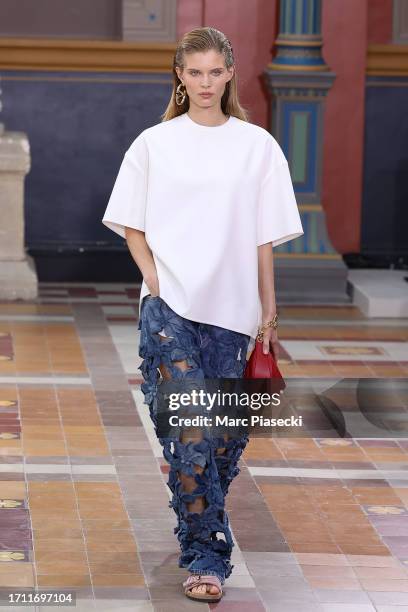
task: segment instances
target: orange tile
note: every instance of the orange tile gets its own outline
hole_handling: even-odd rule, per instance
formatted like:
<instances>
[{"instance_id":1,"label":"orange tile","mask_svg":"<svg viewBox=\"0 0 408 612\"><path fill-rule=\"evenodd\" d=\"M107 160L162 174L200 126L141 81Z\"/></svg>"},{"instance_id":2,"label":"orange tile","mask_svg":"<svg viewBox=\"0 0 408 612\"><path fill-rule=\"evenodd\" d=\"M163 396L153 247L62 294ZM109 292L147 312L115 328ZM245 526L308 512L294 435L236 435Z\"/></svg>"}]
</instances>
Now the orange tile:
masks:
<instances>
[{"instance_id":1,"label":"orange tile","mask_svg":"<svg viewBox=\"0 0 408 612\"><path fill-rule=\"evenodd\" d=\"M370 367L375 377L401 377L406 378L406 371L404 367L393 365L388 366L386 365L374 365L370 363Z\"/></svg>"},{"instance_id":2,"label":"orange tile","mask_svg":"<svg viewBox=\"0 0 408 612\"><path fill-rule=\"evenodd\" d=\"M0 498L14 499L23 500L27 495L26 485L24 481L10 481L0 480Z\"/></svg>"},{"instance_id":3,"label":"orange tile","mask_svg":"<svg viewBox=\"0 0 408 612\"><path fill-rule=\"evenodd\" d=\"M286 378L295 377L299 377L304 376L304 374L301 368L301 367L291 364L281 364L278 360L278 366L280 370L283 377Z\"/></svg>"},{"instance_id":4,"label":"orange tile","mask_svg":"<svg viewBox=\"0 0 408 612\"><path fill-rule=\"evenodd\" d=\"M308 365L302 364L299 368L303 376L312 377L317 377L321 376L326 377L333 376L336 372L335 368L329 363L325 364L319 365Z\"/></svg>"},{"instance_id":5,"label":"orange tile","mask_svg":"<svg viewBox=\"0 0 408 612\"><path fill-rule=\"evenodd\" d=\"M49 494L52 492L56 494L70 495L74 494L75 491L73 483L69 481L28 481L28 489L31 495L36 493L41 494Z\"/></svg>"},{"instance_id":6,"label":"orange tile","mask_svg":"<svg viewBox=\"0 0 408 612\"><path fill-rule=\"evenodd\" d=\"M122 494L121 489L116 482L105 482L79 481L72 484L79 499L84 500L96 497L100 499L102 495L110 498L113 496L121 499Z\"/></svg>"},{"instance_id":7,"label":"orange tile","mask_svg":"<svg viewBox=\"0 0 408 612\"><path fill-rule=\"evenodd\" d=\"M54 435L58 437L63 431L59 421L56 417L52 424L41 424L32 421L28 419L21 419L22 424L22 428L25 435L38 435L42 433L48 437L50 435Z\"/></svg>"},{"instance_id":8,"label":"orange tile","mask_svg":"<svg viewBox=\"0 0 408 612\"><path fill-rule=\"evenodd\" d=\"M252 458L273 459L282 459L283 455L277 447L273 440L268 439L256 438L250 438L248 443L244 451L243 457L248 459Z\"/></svg>"},{"instance_id":9,"label":"orange tile","mask_svg":"<svg viewBox=\"0 0 408 612\"><path fill-rule=\"evenodd\" d=\"M55 573L70 574L85 574L88 570L87 558L85 552L77 551L64 551L63 556L59 550L52 551L44 550L37 552L35 549L35 563L37 574L51 574Z\"/></svg>"},{"instance_id":10,"label":"orange tile","mask_svg":"<svg viewBox=\"0 0 408 612\"><path fill-rule=\"evenodd\" d=\"M6 441L8 440L0 440L0 455L7 456L11 456L15 455L19 456L23 455L22 447L20 441L18 440ZM13 444L9 443L13 441Z\"/></svg>"},{"instance_id":11,"label":"orange tile","mask_svg":"<svg viewBox=\"0 0 408 612\"><path fill-rule=\"evenodd\" d=\"M116 532L94 532L86 534L86 546L89 553L102 553L106 556L108 554L114 554L120 552L124 552L136 554L137 552L137 546L132 534L128 532L124 532L124 534L119 537L114 538L109 534L122 534L118 529Z\"/></svg>"},{"instance_id":12,"label":"orange tile","mask_svg":"<svg viewBox=\"0 0 408 612\"><path fill-rule=\"evenodd\" d=\"M52 510L59 510L57 511L72 513L76 511L77 507L75 496L45 495L30 495L29 500L30 509L33 514L37 512L47 512L52 506Z\"/></svg>"},{"instance_id":13,"label":"orange tile","mask_svg":"<svg viewBox=\"0 0 408 612\"><path fill-rule=\"evenodd\" d=\"M367 448L366 452L371 461L376 462L402 462L408 462L408 454L403 451L398 449L374 448Z\"/></svg>"},{"instance_id":14,"label":"orange tile","mask_svg":"<svg viewBox=\"0 0 408 612\"><path fill-rule=\"evenodd\" d=\"M36 555L41 555L48 552L52 552L57 550L61 552L59 553L72 552L85 553L85 542L83 538L59 537L52 537L47 539L39 538L35 538L35 551Z\"/></svg>"},{"instance_id":15,"label":"orange tile","mask_svg":"<svg viewBox=\"0 0 408 612\"><path fill-rule=\"evenodd\" d=\"M85 426L82 424L74 424L70 425L65 423L63 428L65 433L67 437L71 435L82 435L84 436L89 434L94 435L105 436L105 432L104 428L101 423L99 423L92 426Z\"/></svg>"},{"instance_id":16,"label":"orange tile","mask_svg":"<svg viewBox=\"0 0 408 612\"><path fill-rule=\"evenodd\" d=\"M48 521L61 518L64 522L77 519L78 513L76 508L61 508L49 506L46 508L35 508L31 509L31 516L34 517L40 521Z\"/></svg>"},{"instance_id":17,"label":"orange tile","mask_svg":"<svg viewBox=\"0 0 408 612\"><path fill-rule=\"evenodd\" d=\"M78 539L83 540L83 534L79 518L75 519L66 519L56 516L47 517L45 522L42 514L36 516L34 512L31 517L33 528L33 537L35 542L42 540L51 539L61 537L61 538Z\"/></svg>"},{"instance_id":18,"label":"orange tile","mask_svg":"<svg viewBox=\"0 0 408 612\"><path fill-rule=\"evenodd\" d=\"M365 522L354 522L351 524L343 524L339 522L335 523L334 522L328 523L326 520L325 524L330 533L337 538L341 538L343 542L344 540L349 537L354 541L358 535L358 540L365 543L369 539L375 536L375 539L378 539L377 532L371 525L369 521Z\"/></svg>"},{"instance_id":19,"label":"orange tile","mask_svg":"<svg viewBox=\"0 0 408 612\"><path fill-rule=\"evenodd\" d=\"M93 447L76 445L68 445L68 455L72 457L77 456L110 456L110 451L108 445L101 445Z\"/></svg>"},{"instance_id":20,"label":"orange tile","mask_svg":"<svg viewBox=\"0 0 408 612\"><path fill-rule=\"evenodd\" d=\"M362 505L400 505L400 499L394 491L389 487L350 487L351 491L356 500Z\"/></svg>"},{"instance_id":21,"label":"orange tile","mask_svg":"<svg viewBox=\"0 0 408 612\"><path fill-rule=\"evenodd\" d=\"M110 555L100 551L88 551L88 556L91 573L102 574L108 573L117 574L129 574L127 573L139 574L143 573L136 555L130 554L127 552L112 552Z\"/></svg>"},{"instance_id":22,"label":"orange tile","mask_svg":"<svg viewBox=\"0 0 408 612\"><path fill-rule=\"evenodd\" d=\"M124 507L123 501L119 498L114 497L110 498L106 497L99 497L101 498L96 498L78 499L78 503L79 513L84 514L95 509L96 504L94 499L98 499L97 504L106 508L110 512L118 511L122 511Z\"/></svg>"},{"instance_id":23,"label":"orange tile","mask_svg":"<svg viewBox=\"0 0 408 612\"><path fill-rule=\"evenodd\" d=\"M376 376L371 369L367 366L364 365L348 366L333 365L336 376L358 378L358 377L365 378L371 378Z\"/></svg>"},{"instance_id":24,"label":"orange tile","mask_svg":"<svg viewBox=\"0 0 408 612\"><path fill-rule=\"evenodd\" d=\"M303 512L291 513L286 513L283 511L274 511L273 516L276 521L281 529L289 528L297 524L301 523L304 529L309 529L324 528L325 523L314 514L312 513L307 514Z\"/></svg>"},{"instance_id":25,"label":"orange tile","mask_svg":"<svg viewBox=\"0 0 408 612\"><path fill-rule=\"evenodd\" d=\"M120 519L94 519L82 518L82 523L84 530L86 534L98 533L102 530L103 531L111 531L109 530L119 531L124 530L126 533L130 527L130 523L128 518Z\"/></svg>"},{"instance_id":26,"label":"orange tile","mask_svg":"<svg viewBox=\"0 0 408 612\"><path fill-rule=\"evenodd\" d=\"M107 518L111 517L112 519L121 520L126 520L127 514L123 506L111 506L105 505L101 507L93 507L91 506L83 508L82 506L80 509L80 514L81 518L88 519Z\"/></svg>"},{"instance_id":27,"label":"orange tile","mask_svg":"<svg viewBox=\"0 0 408 612\"><path fill-rule=\"evenodd\" d=\"M337 546L334 542L324 541L320 542L313 542L315 543L307 542L295 542L289 543L290 549L295 553L302 553L331 554L335 554L340 552Z\"/></svg>"},{"instance_id":28,"label":"orange tile","mask_svg":"<svg viewBox=\"0 0 408 612\"><path fill-rule=\"evenodd\" d=\"M91 585L91 579L89 573L85 573L75 572L77 573L63 574L54 573L46 574L37 574L37 582L39 587L54 587L58 588L73 587L87 586Z\"/></svg>"},{"instance_id":29,"label":"orange tile","mask_svg":"<svg viewBox=\"0 0 408 612\"><path fill-rule=\"evenodd\" d=\"M108 573L106 574L92 574L92 582L94 586L145 586L145 582L143 576L136 574L132 573L124 574L112 574Z\"/></svg>"},{"instance_id":30,"label":"orange tile","mask_svg":"<svg viewBox=\"0 0 408 612\"><path fill-rule=\"evenodd\" d=\"M88 447L104 447L108 448L106 438L104 434L77 434L67 433L65 437L68 446L82 446L86 447L88 441Z\"/></svg>"},{"instance_id":31,"label":"orange tile","mask_svg":"<svg viewBox=\"0 0 408 612\"><path fill-rule=\"evenodd\" d=\"M1 562L0 571L0 587L31 587L35 585L35 579L34 575L33 564L29 562Z\"/></svg>"},{"instance_id":32,"label":"orange tile","mask_svg":"<svg viewBox=\"0 0 408 612\"><path fill-rule=\"evenodd\" d=\"M31 439L27 440L23 440L23 451L25 455L40 456L44 457L49 456L67 456L67 450L64 441L52 440L34 440Z\"/></svg>"},{"instance_id":33,"label":"orange tile","mask_svg":"<svg viewBox=\"0 0 408 612\"><path fill-rule=\"evenodd\" d=\"M283 534L289 545L303 543L303 544L322 543L331 543L335 541L332 538L324 532L305 532L300 529L294 530L282 529Z\"/></svg>"},{"instance_id":34,"label":"orange tile","mask_svg":"<svg viewBox=\"0 0 408 612\"><path fill-rule=\"evenodd\" d=\"M319 504L319 511L324 520L329 523L335 521L342 521L343 523L347 523L352 524L359 521L364 514L358 505L349 505L343 504L340 506L336 505L332 507L325 504Z\"/></svg>"},{"instance_id":35,"label":"orange tile","mask_svg":"<svg viewBox=\"0 0 408 612\"><path fill-rule=\"evenodd\" d=\"M15 373L15 362L11 360L7 360L9 361L0 361L0 373L5 376L8 375L14 375Z\"/></svg>"},{"instance_id":36,"label":"orange tile","mask_svg":"<svg viewBox=\"0 0 408 612\"><path fill-rule=\"evenodd\" d=\"M342 553L348 555L362 555L379 556L383 555L387 556L390 554L388 548L382 544L374 545L355 542L356 543L338 543L338 546Z\"/></svg>"}]
</instances>

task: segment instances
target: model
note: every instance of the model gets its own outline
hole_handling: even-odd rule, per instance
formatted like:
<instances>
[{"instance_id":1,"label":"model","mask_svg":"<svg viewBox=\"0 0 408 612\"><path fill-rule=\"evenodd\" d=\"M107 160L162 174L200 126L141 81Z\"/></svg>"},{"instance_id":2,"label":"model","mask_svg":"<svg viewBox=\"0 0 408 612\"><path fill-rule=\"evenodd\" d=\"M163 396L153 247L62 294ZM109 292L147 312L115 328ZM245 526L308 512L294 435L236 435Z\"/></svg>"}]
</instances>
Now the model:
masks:
<instances>
[{"instance_id":1,"label":"model","mask_svg":"<svg viewBox=\"0 0 408 612\"><path fill-rule=\"evenodd\" d=\"M211 27L202 27L185 34L177 46L173 67L174 83L170 101L160 123L142 131L126 152L102 221L108 227L126 239L130 251L143 276L139 305L140 355L143 359L140 369L144 379L141 389L156 429L157 389L160 380L241 378L259 329L263 332L263 351L271 351L278 359L277 318L274 286L273 247L304 234L302 227L287 161L280 146L267 130L251 123L239 102L233 48L223 33ZM249 438L193 437L184 431L179 439L158 436L170 468L168 482L178 523L175 529L181 548L179 565L191 573L183 585L187 597L209 601L221 599L225 579L232 573L231 556L233 544L225 502L230 483L239 472L238 461Z\"/></svg>"}]
</instances>

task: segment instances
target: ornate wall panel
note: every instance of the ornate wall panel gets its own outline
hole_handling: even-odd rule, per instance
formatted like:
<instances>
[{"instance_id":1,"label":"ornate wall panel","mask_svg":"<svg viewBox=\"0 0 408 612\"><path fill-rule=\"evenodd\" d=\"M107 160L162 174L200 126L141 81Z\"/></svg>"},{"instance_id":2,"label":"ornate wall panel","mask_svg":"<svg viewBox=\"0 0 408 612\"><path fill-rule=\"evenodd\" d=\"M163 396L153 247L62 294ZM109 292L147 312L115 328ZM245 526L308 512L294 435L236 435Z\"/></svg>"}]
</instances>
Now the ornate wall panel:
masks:
<instances>
[{"instance_id":1,"label":"ornate wall panel","mask_svg":"<svg viewBox=\"0 0 408 612\"><path fill-rule=\"evenodd\" d=\"M123 39L128 40L141 41L145 40L160 41L175 41L176 39L177 4L176 0L123 0L122 13L122 23Z\"/></svg>"}]
</instances>

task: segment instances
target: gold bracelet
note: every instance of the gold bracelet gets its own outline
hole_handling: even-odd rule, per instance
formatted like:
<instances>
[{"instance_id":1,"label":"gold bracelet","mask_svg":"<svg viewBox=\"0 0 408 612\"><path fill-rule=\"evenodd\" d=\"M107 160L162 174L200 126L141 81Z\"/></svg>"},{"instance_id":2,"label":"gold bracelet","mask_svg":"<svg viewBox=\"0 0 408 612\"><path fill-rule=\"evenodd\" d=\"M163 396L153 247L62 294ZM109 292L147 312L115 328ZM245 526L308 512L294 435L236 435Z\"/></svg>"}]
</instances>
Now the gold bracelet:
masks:
<instances>
[{"instance_id":1,"label":"gold bracelet","mask_svg":"<svg viewBox=\"0 0 408 612\"><path fill-rule=\"evenodd\" d=\"M263 335L266 328L271 327L274 329L276 329L278 325L278 314L276 313L273 318L273 319L264 324L260 327L258 331L257 340L262 341L263 339Z\"/></svg>"}]
</instances>

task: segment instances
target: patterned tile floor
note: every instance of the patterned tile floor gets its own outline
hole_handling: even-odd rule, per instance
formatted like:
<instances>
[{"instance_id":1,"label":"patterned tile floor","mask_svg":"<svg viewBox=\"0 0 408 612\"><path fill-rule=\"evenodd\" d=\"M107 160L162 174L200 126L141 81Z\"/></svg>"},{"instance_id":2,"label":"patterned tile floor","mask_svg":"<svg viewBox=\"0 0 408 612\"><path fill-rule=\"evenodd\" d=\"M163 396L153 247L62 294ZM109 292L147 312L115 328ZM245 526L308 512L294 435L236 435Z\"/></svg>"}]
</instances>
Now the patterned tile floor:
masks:
<instances>
[{"instance_id":1,"label":"patterned tile floor","mask_svg":"<svg viewBox=\"0 0 408 612\"><path fill-rule=\"evenodd\" d=\"M76 589L78 610L174 611L197 610L299 612L399 612L408 611L408 441L403 439L355 440L311 439L251 439L241 463L241 472L232 485L228 505L235 542L234 557L235 568L222 602L209 606L186 600L179 585L186 573L175 566L179 548L172 532L175 516L167 504L166 469L140 390L137 320L139 287L135 285L41 284L38 300L0 304L0 592L21 588ZM281 370L286 377L408 377L408 319L366 319L355 306L280 306ZM12 610L52 610L60 607L16 607Z\"/></svg>"}]
</instances>

